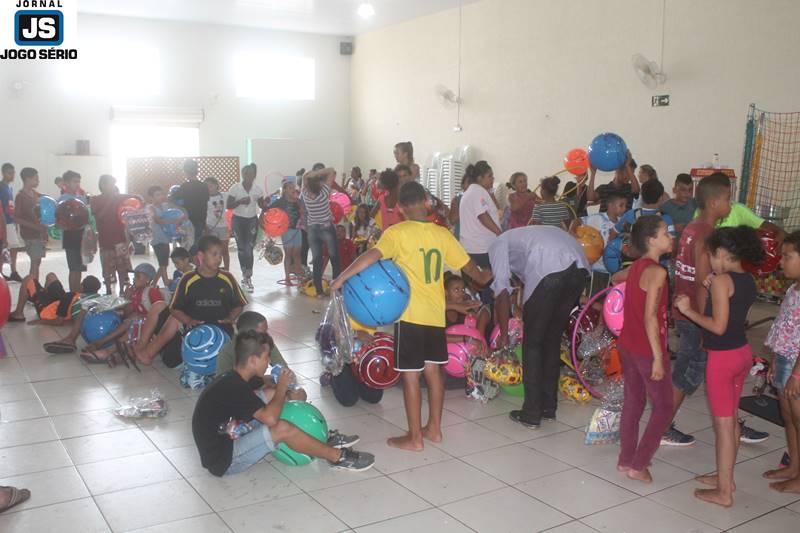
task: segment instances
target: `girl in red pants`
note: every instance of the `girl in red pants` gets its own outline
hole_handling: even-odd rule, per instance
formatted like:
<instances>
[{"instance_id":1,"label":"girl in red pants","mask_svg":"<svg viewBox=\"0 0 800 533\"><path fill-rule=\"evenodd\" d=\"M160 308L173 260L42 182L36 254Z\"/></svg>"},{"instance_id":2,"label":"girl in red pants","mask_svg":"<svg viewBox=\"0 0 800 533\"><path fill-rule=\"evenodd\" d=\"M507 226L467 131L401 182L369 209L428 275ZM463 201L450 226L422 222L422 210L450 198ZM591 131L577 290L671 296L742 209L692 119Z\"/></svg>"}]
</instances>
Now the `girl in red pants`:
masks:
<instances>
[{"instance_id":1,"label":"girl in red pants","mask_svg":"<svg viewBox=\"0 0 800 533\"><path fill-rule=\"evenodd\" d=\"M624 324L618 340L624 371L624 400L620 426L620 451L617 469L632 479L650 483L652 478L648 468L654 454L660 445L661 437L671 422L673 405L671 371L667 346L667 313L668 293L667 272L659 263L659 258L672 250L673 243L665 224L658 215L645 215L636 220L631 234L632 245L644 254L632 264L628 271L624 307ZM639 440L639 423L649 397L652 407L652 411L645 431Z\"/></svg>"},{"instance_id":2,"label":"girl in red pants","mask_svg":"<svg viewBox=\"0 0 800 533\"><path fill-rule=\"evenodd\" d=\"M733 471L738 449L740 428L737 418L737 411L744 381L752 365L752 351L745 334L745 325L747 314L756 297L757 291L752 275L743 270L742 261L758 264L763 258L763 249L755 230L744 226L716 229L707 242L713 274L709 285L710 295L702 314L693 309L687 296L677 296L675 304L683 314L703 329L703 344L708 354L706 374L706 390L714 426L717 473L696 477L698 481L715 488L695 490L695 496L699 499L727 507L732 506L734 488Z\"/></svg>"}]
</instances>

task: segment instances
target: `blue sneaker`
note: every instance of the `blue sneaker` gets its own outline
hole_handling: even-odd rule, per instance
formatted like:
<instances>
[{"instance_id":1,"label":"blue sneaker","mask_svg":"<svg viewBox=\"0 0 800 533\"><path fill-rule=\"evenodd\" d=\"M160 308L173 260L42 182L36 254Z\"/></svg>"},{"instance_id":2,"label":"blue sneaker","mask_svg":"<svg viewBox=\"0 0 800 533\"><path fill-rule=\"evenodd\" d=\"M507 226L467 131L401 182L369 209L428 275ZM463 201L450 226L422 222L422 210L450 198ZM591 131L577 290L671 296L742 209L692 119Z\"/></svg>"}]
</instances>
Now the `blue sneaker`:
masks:
<instances>
[{"instance_id":1,"label":"blue sneaker","mask_svg":"<svg viewBox=\"0 0 800 533\"><path fill-rule=\"evenodd\" d=\"M741 432L740 433L740 442L745 443L751 444L760 443L766 441L770 436L768 432L758 431L749 427L745 426L744 421L739 420Z\"/></svg>"},{"instance_id":2,"label":"blue sneaker","mask_svg":"<svg viewBox=\"0 0 800 533\"><path fill-rule=\"evenodd\" d=\"M661 441L661 445L684 447L693 445L696 439L691 435L686 434L678 430L673 424L663 435Z\"/></svg>"}]
</instances>

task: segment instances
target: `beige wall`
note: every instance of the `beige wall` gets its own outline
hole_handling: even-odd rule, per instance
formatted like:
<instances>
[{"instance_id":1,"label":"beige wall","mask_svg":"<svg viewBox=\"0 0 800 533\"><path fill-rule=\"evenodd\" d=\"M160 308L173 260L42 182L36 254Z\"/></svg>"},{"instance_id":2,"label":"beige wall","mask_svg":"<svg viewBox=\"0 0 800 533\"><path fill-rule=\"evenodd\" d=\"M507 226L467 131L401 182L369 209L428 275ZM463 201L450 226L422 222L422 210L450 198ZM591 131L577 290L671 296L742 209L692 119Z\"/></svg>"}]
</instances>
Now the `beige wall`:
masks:
<instances>
[{"instance_id":1,"label":"beige wall","mask_svg":"<svg viewBox=\"0 0 800 533\"><path fill-rule=\"evenodd\" d=\"M667 0L665 70L669 77L666 85L652 92L639 82L630 64L632 54L640 52L657 61L660 47L661 0L486 0L463 7L462 133L454 133L455 111L441 107L433 92L438 82L456 88L458 10L451 10L357 37L351 72L351 160L363 167L384 167L392 163L392 145L399 140L413 140L420 165L435 151L447 151L467 143L494 166L496 176L505 179L516 169L537 177L559 170L562 156L573 146L584 146L600 131L615 131L624 137L639 163L652 163L670 186L676 173L709 161L717 151L722 162L740 171L745 120L750 102L772 111L800 110L800 34L797 30L800 0ZM672 104L666 108L651 108L652 94L670 94Z\"/></svg>"}]
</instances>

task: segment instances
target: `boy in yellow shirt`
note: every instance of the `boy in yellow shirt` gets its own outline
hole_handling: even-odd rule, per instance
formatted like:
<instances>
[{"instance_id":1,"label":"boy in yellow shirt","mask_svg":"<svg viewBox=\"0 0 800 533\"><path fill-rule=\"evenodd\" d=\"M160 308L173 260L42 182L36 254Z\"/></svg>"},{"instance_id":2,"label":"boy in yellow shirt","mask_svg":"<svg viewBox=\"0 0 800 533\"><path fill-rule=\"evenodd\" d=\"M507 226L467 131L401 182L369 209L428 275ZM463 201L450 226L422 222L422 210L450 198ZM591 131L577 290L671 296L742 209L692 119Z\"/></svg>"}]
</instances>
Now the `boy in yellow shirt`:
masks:
<instances>
[{"instance_id":1,"label":"boy in yellow shirt","mask_svg":"<svg viewBox=\"0 0 800 533\"><path fill-rule=\"evenodd\" d=\"M339 290L346 280L381 259L390 259L403 269L410 283L410 300L407 308L395 326L395 369L403 373L403 387L409 432L405 435L388 439L389 446L412 451L420 451L424 449L423 437L435 443L442 440L441 420L444 396L444 385L440 366L448 362L445 328L445 296L443 277L445 265L455 270L461 270L482 286L492 280L491 272L479 269L448 230L426 220L430 206L424 189L418 182L408 182L401 187L398 202L406 220L387 229L374 248L364 253L332 283L331 290ZM429 417L426 427L421 426L421 399L420 376L424 372L428 389Z\"/></svg>"}]
</instances>

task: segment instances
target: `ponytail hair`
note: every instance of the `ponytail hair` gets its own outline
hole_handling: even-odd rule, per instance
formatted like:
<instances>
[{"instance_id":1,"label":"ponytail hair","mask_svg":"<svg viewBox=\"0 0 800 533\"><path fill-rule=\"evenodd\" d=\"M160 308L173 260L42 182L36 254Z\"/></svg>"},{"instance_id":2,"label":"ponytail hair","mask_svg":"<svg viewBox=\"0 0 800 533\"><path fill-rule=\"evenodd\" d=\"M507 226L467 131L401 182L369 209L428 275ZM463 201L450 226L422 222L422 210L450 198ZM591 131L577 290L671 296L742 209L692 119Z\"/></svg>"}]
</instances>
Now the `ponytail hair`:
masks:
<instances>
[{"instance_id":1,"label":"ponytail hair","mask_svg":"<svg viewBox=\"0 0 800 533\"><path fill-rule=\"evenodd\" d=\"M408 155L408 159L410 163L414 163L414 152L413 145L411 141L407 141L405 142L400 142L395 145L396 149Z\"/></svg>"},{"instance_id":2,"label":"ponytail hair","mask_svg":"<svg viewBox=\"0 0 800 533\"><path fill-rule=\"evenodd\" d=\"M468 165L462 179L462 188L465 188L472 184L477 183L478 179L493 170L490 166L484 159L474 164Z\"/></svg>"}]
</instances>

